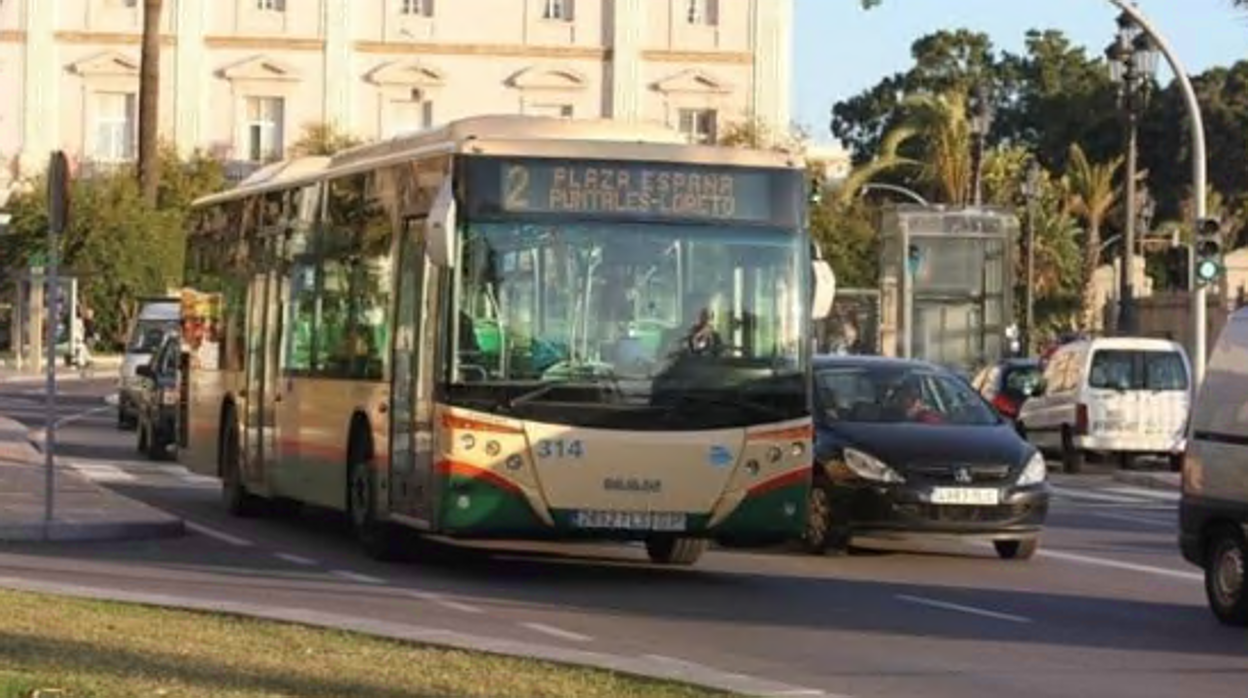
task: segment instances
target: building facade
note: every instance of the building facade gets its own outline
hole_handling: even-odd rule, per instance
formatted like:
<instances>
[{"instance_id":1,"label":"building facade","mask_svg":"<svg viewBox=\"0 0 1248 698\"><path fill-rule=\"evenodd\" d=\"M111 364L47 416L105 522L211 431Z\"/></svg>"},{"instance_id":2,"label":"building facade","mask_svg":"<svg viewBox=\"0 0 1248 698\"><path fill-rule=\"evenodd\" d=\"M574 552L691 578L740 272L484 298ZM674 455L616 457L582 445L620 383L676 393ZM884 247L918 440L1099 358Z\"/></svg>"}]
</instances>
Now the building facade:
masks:
<instances>
[{"instance_id":1,"label":"building facade","mask_svg":"<svg viewBox=\"0 0 1248 698\"><path fill-rule=\"evenodd\" d=\"M513 113L658 121L687 132L693 140L710 140L729 122L751 119L788 131L790 107L792 0L165 0L162 20L161 135L185 152L200 149L241 166L282 156L308 124L328 123L359 138L374 139L475 114ZM0 0L0 179L43 167L49 152L57 147L85 162L123 162L136 156L142 0Z\"/></svg>"}]
</instances>

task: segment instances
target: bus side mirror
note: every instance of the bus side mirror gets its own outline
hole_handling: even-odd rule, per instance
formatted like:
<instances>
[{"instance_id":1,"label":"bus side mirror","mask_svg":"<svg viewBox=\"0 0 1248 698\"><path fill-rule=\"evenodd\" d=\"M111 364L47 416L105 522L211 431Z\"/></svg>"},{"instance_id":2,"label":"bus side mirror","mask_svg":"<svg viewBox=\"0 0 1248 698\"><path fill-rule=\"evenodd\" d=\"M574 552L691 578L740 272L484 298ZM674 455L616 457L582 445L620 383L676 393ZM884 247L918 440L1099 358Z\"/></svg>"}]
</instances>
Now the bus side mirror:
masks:
<instances>
[{"instance_id":1,"label":"bus side mirror","mask_svg":"<svg viewBox=\"0 0 1248 698\"><path fill-rule=\"evenodd\" d=\"M815 259L813 263L814 294L812 310L812 320L823 320L831 314L836 290L836 282L835 275L829 263L821 259Z\"/></svg>"},{"instance_id":2,"label":"bus side mirror","mask_svg":"<svg viewBox=\"0 0 1248 698\"><path fill-rule=\"evenodd\" d=\"M431 261L437 265L453 269L456 265L454 240L455 241L457 210L454 194L453 179L448 175L443 181L441 188L433 204L426 222L426 252Z\"/></svg>"}]
</instances>

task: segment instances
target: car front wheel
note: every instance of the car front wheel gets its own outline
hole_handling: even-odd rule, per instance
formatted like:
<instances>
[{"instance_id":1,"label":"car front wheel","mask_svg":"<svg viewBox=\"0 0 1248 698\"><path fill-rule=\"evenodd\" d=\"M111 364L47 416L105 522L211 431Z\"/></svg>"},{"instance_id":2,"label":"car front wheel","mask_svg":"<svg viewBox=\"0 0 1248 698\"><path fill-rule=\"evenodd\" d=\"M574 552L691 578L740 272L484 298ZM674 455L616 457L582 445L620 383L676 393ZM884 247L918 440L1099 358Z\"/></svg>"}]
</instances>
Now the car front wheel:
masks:
<instances>
[{"instance_id":1,"label":"car front wheel","mask_svg":"<svg viewBox=\"0 0 1248 698\"><path fill-rule=\"evenodd\" d=\"M1238 528L1228 526L1217 530L1211 538L1205 566L1205 586L1211 610L1222 623L1234 626L1248 626L1248 597L1244 592L1246 547L1242 532Z\"/></svg>"},{"instance_id":2,"label":"car front wheel","mask_svg":"<svg viewBox=\"0 0 1248 698\"><path fill-rule=\"evenodd\" d=\"M1004 540L994 541L994 546L1000 558L1008 560L1027 560L1033 557L1038 547L1038 539L1030 539L1026 540Z\"/></svg>"}]
</instances>

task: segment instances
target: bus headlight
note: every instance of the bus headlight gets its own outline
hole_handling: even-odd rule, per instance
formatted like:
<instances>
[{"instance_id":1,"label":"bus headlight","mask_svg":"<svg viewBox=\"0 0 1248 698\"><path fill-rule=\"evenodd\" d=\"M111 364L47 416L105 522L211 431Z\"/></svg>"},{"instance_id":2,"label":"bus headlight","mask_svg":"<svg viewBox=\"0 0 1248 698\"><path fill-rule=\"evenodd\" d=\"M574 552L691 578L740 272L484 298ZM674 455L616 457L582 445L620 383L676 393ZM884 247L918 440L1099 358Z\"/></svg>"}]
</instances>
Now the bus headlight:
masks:
<instances>
[{"instance_id":1,"label":"bus headlight","mask_svg":"<svg viewBox=\"0 0 1248 698\"><path fill-rule=\"evenodd\" d=\"M487 455L493 457L498 455L501 451L501 447L498 441L491 440L487 443L485 448Z\"/></svg>"},{"instance_id":2,"label":"bus headlight","mask_svg":"<svg viewBox=\"0 0 1248 698\"><path fill-rule=\"evenodd\" d=\"M524 462L520 455L516 454L512 454L506 459L505 464L506 468L513 471L519 470L524 466Z\"/></svg>"},{"instance_id":3,"label":"bus headlight","mask_svg":"<svg viewBox=\"0 0 1248 698\"><path fill-rule=\"evenodd\" d=\"M768 449L768 458L769 462L774 463L778 462L783 457L783 450L778 446L773 446Z\"/></svg>"},{"instance_id":4,"label":"bus headlight","mask_svg":"<svg viewBox=\"0 0 1248 698\"><path fill-rule=\"evenodd\" d=\"M465 450L472 450L476 444L476 438L471 434L464 434L460 436L460 445Z\"/></svg>"}]
</instances>

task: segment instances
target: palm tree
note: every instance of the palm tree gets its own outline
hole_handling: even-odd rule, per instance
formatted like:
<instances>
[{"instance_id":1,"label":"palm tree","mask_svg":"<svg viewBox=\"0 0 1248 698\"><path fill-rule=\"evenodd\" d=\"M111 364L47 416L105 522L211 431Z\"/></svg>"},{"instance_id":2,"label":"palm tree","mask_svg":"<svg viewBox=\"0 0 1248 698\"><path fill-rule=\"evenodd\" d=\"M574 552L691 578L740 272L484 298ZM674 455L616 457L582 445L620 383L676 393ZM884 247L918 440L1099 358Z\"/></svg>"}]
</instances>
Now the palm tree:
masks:
<instances>
[{"instance_id":1,"label":"palm tree","mask_svg":"<svg viewBox=\"0 0 1248 698\"><path fill-rule=\"evenodd\" d=\"M972 142L973 138L968 112L968 99L965 93L954 90L939 95L923 94L909 96L903 104L909 109L903 125L914 131L923 143L923 152L921 178L936 191L938 199L955 206L965 205L969 198L973 174Z\"/></svg>"},{"instance_id":2,"label":"palm tree","mask_svg":"<svg viewBox=\"0 0 1248 698\"><path fill-rule=\"evenodd\" d=\"M157 203L159 180L159 162L158 147L160 76L160 22L163 0L144 0L143 30L141 54L139 107L138 171L140 185L144 197L151 206Z\"/></svg>"},{"instance_id":3,"label":"palm tree","mask_svg":"<svg viewBox=\"0 0 1248 698\"><path fill-rule=\"evenodd\" d=\"M1100 261L1101 227L1118 198L1118 188L1115 183L1115 177L1123 162L1121 155L1106 163L1094 164L1089 161L1081 146L1076 143L1071 145L1066 180L1073 213L1084 219L1087 227L1084 243L1083 294L1083 323L1085 328L1090 329L1096 325L1098 309L1094 307L1095 301L1094 277Z\"/></svg>"},{"instance_id":4,"label":"palm tree","mask_svg":"<svg viewBox=\"0 0 1248 698\"><path fill-rule=\"evenodd\" d=\"M913 167L922 165L917 161L900 155L899 150L902 145L916 135L916 131L903 125L888 132L882 141L880 151L873 160L856 168L841 185L837 194L839 203L848 204L866 184L883 172L902 167Z\"/></svg>"}]
</instances>

